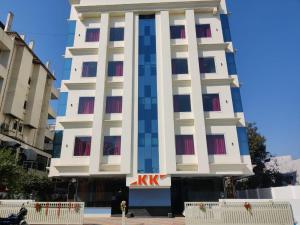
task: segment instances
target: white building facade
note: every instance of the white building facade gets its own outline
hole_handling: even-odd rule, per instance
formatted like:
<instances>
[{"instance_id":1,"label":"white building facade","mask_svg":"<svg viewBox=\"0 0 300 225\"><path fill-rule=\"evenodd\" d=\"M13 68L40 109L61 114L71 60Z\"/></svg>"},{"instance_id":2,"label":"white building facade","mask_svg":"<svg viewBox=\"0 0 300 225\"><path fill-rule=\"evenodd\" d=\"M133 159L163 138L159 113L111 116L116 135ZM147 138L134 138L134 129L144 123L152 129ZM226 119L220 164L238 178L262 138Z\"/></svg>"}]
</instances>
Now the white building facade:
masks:
<instances>
[{"instance_id":1,"label":"white building facade","mask_svg":"<svg viewBox=\"0 0 300 225\"><path fill-rule=\"evenodd\" d=\"M78 197L90 206L109 206L119 208L119 201L126 199L130 208L147 208L149 213L168 212L175 208L181 210L184 200L205 200L218 199L223 186L222 180L224 176L240 176L252 173L244 117L239 89L239 83L235 65L233 46L231 40L225 0L154 0L150 2L143 0L71 0L69 40L65 55L66 60L65 77L61 85L61 101L56 128L57 132L54 150L56 154L51 163L50 176L55 177L78 178L79 182Z\"/></svg>"}]
</instances>

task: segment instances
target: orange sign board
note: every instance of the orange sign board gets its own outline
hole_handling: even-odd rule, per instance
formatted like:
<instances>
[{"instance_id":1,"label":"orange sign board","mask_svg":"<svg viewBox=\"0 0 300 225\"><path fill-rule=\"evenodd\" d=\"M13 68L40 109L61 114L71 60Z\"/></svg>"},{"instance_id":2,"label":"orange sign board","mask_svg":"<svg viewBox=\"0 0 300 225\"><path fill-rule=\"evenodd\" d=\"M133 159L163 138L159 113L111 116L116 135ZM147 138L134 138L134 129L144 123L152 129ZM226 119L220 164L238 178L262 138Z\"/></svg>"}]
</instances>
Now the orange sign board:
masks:
<instances>
[{"instance_id":1,"label":"orange sign board","mask_svg":"<svg viewBox=\"0 0 300 225\"><path fill-rule=\"evenodd\" d=\"M163 180L167 178L167 175L164 175L146 174L144 175L138 175L136 181L130 183L130 186L146 186L144 187L151 186L160 186L159 184L161 180Z\"/></svg>"}]
</instances>

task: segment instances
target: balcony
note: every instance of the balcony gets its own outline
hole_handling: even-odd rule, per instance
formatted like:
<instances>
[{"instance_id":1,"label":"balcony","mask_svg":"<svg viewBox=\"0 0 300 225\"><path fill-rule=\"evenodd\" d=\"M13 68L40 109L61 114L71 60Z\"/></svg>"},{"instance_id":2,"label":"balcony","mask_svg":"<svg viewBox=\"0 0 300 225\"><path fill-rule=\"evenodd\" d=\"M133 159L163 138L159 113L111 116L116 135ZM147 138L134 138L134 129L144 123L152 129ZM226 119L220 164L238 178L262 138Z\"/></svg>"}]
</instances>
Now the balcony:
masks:
<instances>
[{"instance_id":1,"label":"balcony","mask_svg":"<svg viewBox=\"0 0 300 225\"><path fill-rule=\"evenodd\" d=\"M58 99L59 97L59 90L56 88L52 86L51 91L51 99Z\"/></svg>"},{"instance_id":2,"label":"balcony","mask_svg":"<svg viewBox=\"0 0 300 225\"><path fill-rule=\"evenodd\" d=\"M49 105L48 108L48 119L55 119L56 118L56 114L52 107Z\"/></svg>"}]
</instances>

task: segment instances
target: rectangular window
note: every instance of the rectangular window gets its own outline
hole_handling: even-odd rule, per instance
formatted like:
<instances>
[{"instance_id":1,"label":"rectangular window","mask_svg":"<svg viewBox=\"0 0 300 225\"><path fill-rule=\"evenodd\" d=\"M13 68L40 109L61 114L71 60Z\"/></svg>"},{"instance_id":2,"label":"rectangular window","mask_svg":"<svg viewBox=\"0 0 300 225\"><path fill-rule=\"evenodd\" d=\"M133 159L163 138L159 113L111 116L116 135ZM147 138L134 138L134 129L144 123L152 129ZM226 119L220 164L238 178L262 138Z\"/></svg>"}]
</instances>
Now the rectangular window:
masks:
<instances>
[{"instance_id":1,"label":"rectangular window","mask_svg":"<svg viewBox=\"0 0 300 225\"><path fill-rule=\"evenodd\" d=\"M96 77L97 71L97 62L83 62L82 69L82 77Z\"/></svg>"},{"instance_id":2,"label":"rectangular window","mask_svg":"<svg viewBox=\"0 0 300 225\"><path fill-rule=\"evenodd\" d=\"M60 158L61 152L61 148L63 137L63 131L59 130L57 130L56 132L55 130L53 145L53 150L52 157L55 158Z\"/></svg>"},{"instance_id":3,"label":"rectangular window","mask_svg":"<svg viewBox=\"0 0 300 225\"><path fill-rule=\"evenodd\" d=\"M120 96L110 96L106 98L106 113L122 113L122 97Z\"/></svg>"},{"instance_id":4,"label":"rectangular window","mask_svg":"<svg viewBox=\"0 0 300 225\"><path fill-rule=\"evenodd\" d=\"M97 42L99 41L100 33L100 29L98 28L90 28L92 29L88 29L86 30L86 34L85 41L88 42Z\"/></svg>"},{"instance_id":5,"label":"rectangular window","mask_svg":"<svg viewBox=\"0 0 300 225\"><path fill-rule=\"evenodd\" d=\"M197 24L196 27L196 32L197 38L207 38L212 37L211 33L211 29L210 24Z\"/></svg>"},{"instance_id":6,"label":"rectangular window","mask_svg":"<svg viewBox=\"0 0 300 225\"><path fill-rule=\"evenodd\" d=\"M176 148L176 154L179 155L194 155L194 146L193 135L177 135L175 136Z\"/></svg>"},{"instance_id":7,"label":"rectangular window","mask_svg":"<svg viewBox=\"0 0 300 225\"><path fill-rule=\"evenodd\" d=\"M123 41L124 39L124 28L122 27L116 27L114 28L110 28L110 41Z\"/></svg>"},{"instance_id":8,"label":"rectangular window","mask_svg":"<svg viewBox=\"0 0 300 225\"><path fill-rule=\"evenodd\" d=\"M231 75L236 75L237 73L236 65L235 60L235 54L231 52L227 52L226 54L226 58L228 70L228 74Z\"/></svg>"},{"instance_id":9,"label":"rectangular window","mask_svg":"<svg viewBox=\"0 0 300 225\"><path fill-rule=\"evenodd\" d=\"M175 95L174 94L173 99L174 112L191 112L191 106L190 99L190 95Z\"/></svg>"},{"instance_id":10,"label":"rectangular window","mask_svg":"<svg viewBox=\"0 0 300 225\"><path fill-rule=\"evenodd\" d=\"M108 63L108 76L112 77L113 76L123 76L123 61L111 61L109 62Z\"/></svg>"},{"instance_id":11,"label":"rectangular window","mask_svg":"<svg viewBox=\"0 0 300 225\"><path fill-rule=\"evenodd\" d=\"M121 136L104 136L104 140L103 155L120 155L121 153Z\"/></svg>"},{"instance_id":12,"label":"rectangular window","mask_svg":"<svg viewBox=\"0 0 300 225\"><path fill-rule=\"evenodd\" d=\"M207 142L208 154L211 155L221 155L226 154L225 138L224 135L207 135Z\"/></svg>"},{"instance_id":13,"label":"rectangular window","mask_svg":"<svg viewBox=\"0 0 300 225\"><path fill-rule=\"evenodd\" d=\"M221 22L223 35L224 41L225 42L231 42L231 35L229 23L228 16L227 14L220 14L220 18Z\"/></svg>"},{"instance_id":14,"label":"rectangular window","mask_svg":"<svg viewBox=\"0 0 300 225\"><path fill-rule=\"evenodd\" d=\"M172 74L188 74L188 63L186 58L175 58L177 59L172 59Z\"/></svg>"},{"instance_id":15,"label":"rectangular window","mask_svg":"<svg viewBox=\"0 0 300 225\"><path fill-rule=\"evenodd\" d=\"M237 127L237 132L239 144L240 154L243 155L247 155L251 154L249 152L249 145L248 141L247 128L245 127Z\"/></svg>"},{"instance_id":16,"label":"rectangular window","mask_svg":"<svg viewBox=\"0 0 300 225\"><path fill-rule=\"evenodd\" d=\"M219 94L203 94L203 104L204 110L205 112L214 111L221 111L219 96Z\"/></svg>"},{"instance_id":17,"label":"rectangular window","mask_svg":"<svg viewBox=\"0 0 300 225\"><path fill-rule=\"evenodd\" d=\"M74 152L74 156L88 156L90 155L91 145L91 137L89 136L85 136L87 137L75 137Z\"/></svg>"},{"instance_id":18,"label":"rectangular window","mask_svg":"<svg viewBox=\"0 0 300 225\"><path fill-rule=\"evenodd\" d=\"M233 106L234 112L243 112L243 108L242 103L240 92L240 88L236 87L237 88L231 88L231 92L232 96Z\"/></svg>"},{"instance_id":19,"label":"rectangular window","mask_svg":"<svg viewBox=\"0 0 300 225\"><path fill-rule=\"evenodd\" d=\"M173 25L175 26L170 26L170 33L171 39L185 39L186 35L185 34L185 26L183 25Z\"/></svg>"},{"instance_id":20,"label":"rectangular window","mask_svg":"<svg viewBox=\"0 0 300 225\"><path fill-rule=\"evenodd\" d=\"M199 58L200 73L216 73L215 62L214 57L207 57L203 58Z\"/></svg>"},{"instance_id":21,"label":"rectangular window","mask_svg":"<svg viewBox=\"0 0 300 225\"><path fill-rule=\"evenodd\" d=\"M78 114L93 114L94 112L94 97L80 97L79 100Z\"/></svg>"},{"instance_id":22,"label":"rectangular window","mask_svg":"<svg viewBox=\"0 0 300 225\"><path fill-rule=\"evenodd\" d=\"M27 101L25 101L23 105L23 106L24 111L27 107Z\"/></svg>"}]
</instances>

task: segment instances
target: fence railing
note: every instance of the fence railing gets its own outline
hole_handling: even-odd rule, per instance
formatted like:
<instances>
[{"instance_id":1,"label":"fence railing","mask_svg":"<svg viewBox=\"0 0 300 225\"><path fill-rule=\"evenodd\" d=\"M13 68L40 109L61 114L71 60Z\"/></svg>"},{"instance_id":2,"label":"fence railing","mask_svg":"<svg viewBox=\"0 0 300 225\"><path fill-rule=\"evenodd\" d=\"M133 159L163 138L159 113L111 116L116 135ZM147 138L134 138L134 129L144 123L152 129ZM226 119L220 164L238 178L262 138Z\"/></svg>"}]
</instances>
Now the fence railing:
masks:
<instances>
[{"instance_id":1,"label":"fence railing","mask_svg":"<svg viewBox=\"0 0 300 225\"><path fill-rule=\"evenodd\" d=\"M27 208L28 212L26 218L27 224L83 224L84 208L84 203L80 202L66 202L62 203L58 202L28 202L23 204ZM12 213L17 214L22 206L23 202L0 202L0 217L8 217Z\"/></svg>"},{"instance_id":2,"label":"fence railing","mask_svg":"<svg viewBox=\"0 0 300 225\"><path fill-rule=\"evenodd\" d=\"M293 214L290 204L285 202L269 202L251 203L229 202L211 203L189 202L185 202L185 219L186 225L197 225L212 224L219 225L223 224L238 225L244 224L245 225L252 225L256 224L265 225L294 225L294 221Z\"/></svg>"}]
</instances>

